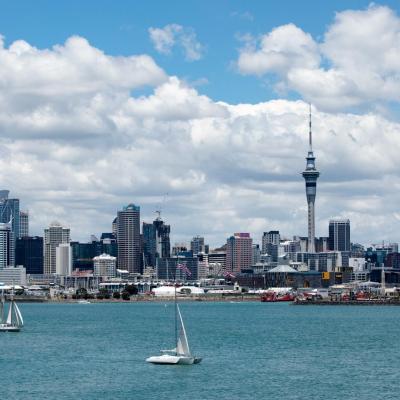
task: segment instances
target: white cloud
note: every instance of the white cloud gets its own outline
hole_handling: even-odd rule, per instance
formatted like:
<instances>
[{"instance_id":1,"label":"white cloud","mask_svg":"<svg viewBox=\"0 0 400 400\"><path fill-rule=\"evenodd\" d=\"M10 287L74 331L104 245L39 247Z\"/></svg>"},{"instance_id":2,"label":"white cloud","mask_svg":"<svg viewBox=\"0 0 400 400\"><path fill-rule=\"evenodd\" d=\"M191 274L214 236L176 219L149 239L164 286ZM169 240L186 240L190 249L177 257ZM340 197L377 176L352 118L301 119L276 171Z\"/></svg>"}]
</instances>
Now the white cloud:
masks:
<instances>
[{"instance_id":1,"label":"white cloud","mask_svg":"<svg viewBox=\"0 0 400 400\"><path fill-rule=\"evenodd\" d=\"M381 103L400 100L400 19L389 7L372 5L365 10L351 10L337 13L333 22L326 32L322 42L318 43L311 36L292 24L281 26L262 36L256 46L246 46L241 49L237 63L239 71L244 74L252 74L256 75L275 74L280 79L278 87L297 91L307 100L326 110L342 110L348 107L365 106L379 108Z\"/></svg>"},{"instance_id":2,"label":"white cloud","mask_svg":"<svg viewBox=\"0 0 400 400\"><path fill-rule=\"evenodd\" d=\"M0 84L0 166L2 186L21 198L23 208L31 209L32 233L40 234L53 219L71 226L73 239L83 240L90 234L108 230L117 210L131 202L141 205L143 219L149 221L164 194L169 193L163 216L172 226L173 237L177 240L189 240L191 235L203 233L212 245L222 244L233 231L250 231L256 240L264 230L279 229L285 235L306 234L306 205L303 180L300 173L305 166L304 158L307 146L307 105L301 101L276 100L263 103L234 105L214 101L176 77L168 77L149 56L112 57L89 45L84 39L72 38L63 45L48 49L36 49L22 41L0 49L0 77L7 76ZM400 200L399 124L376 114L331 114L313 109L315 154L321 174L318 185L316 211L319 235L326 235L328 219L337 215L350 217L353 223L353 239L357 241L398 240L398 204ZM135 95L135 89L144 84L153 86L152 94L144 96Z\"/></svg>"},{"instance_id":3,"label":"white cloud","mask_svg":"<svg viewBox=\"0 0 400 400\"><path fill-rule=\"evenodd\" d=\"M169 24L162 28L149 28L149 32L150 38L156 50L161 53L166 54L170 54L174 46L179 46L183 50L186 61L196 61L202 58L204 50L204 46L197 40L196 34L192 27L186 27L176 24Z\"/></svg>"}]
</instances>

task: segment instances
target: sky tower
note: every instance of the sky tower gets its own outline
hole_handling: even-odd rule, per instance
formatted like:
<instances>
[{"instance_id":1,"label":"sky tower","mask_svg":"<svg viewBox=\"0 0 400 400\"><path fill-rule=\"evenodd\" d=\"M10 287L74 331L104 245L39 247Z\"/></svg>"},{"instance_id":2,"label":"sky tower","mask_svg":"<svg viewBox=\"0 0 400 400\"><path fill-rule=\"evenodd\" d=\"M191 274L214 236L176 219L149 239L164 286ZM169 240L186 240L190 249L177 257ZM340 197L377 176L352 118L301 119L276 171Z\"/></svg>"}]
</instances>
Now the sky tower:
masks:
<instances>
[{"instance_id":1,"label":"sky tower","mask_svg":"<svg viewBox=\"0 0 400 400\"><path fill-rule=\"evenodd\" d=\"M309 114L309 148L307 158L306 169L302 173L302 175L305 180L306 190L306 194L308 206L308 252L313 253L315 252L315 205L316 189L317 181L319 174L315 166L315 159L312 148L312 134L311 111L311 105L310 103Z\"/></svg>"}]
</instances>

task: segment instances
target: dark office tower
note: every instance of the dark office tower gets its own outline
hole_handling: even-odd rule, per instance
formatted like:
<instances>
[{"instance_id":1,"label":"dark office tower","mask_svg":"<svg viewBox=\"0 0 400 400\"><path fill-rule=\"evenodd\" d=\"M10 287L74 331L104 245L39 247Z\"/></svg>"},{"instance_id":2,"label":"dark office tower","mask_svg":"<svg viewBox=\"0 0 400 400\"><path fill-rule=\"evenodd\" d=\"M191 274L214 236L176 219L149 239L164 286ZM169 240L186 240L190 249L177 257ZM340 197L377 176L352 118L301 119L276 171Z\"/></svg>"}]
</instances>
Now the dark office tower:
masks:
<instances>
[{"instance_id":1,"label":"dark office tower","mask_svg":"<svg viewBox=\"0 0 400 400\"><path fill-rule=\"evenodd\" d=\"M309 149L308 154L306 158L306 169L303 171L302 175L305 180L306 190L306 194L308 206L308 253L315 253L315 203L317 180L320 174L317 170L315 164L315 158L313 154L312 145L311 113L311 106L310 104L309 127Z\"/></svg>"},{"instance_id":2,"label":"dark office tower","mask_svg":"<svg viewBox=\"0 0 400 400\"><path fill-rule=\"evenodd\" d=\"M17 239L16 244L16 265L21 265L26 268L26 274L43 274L44 259L43 254L43 237L38 236L28 237L30 236L25 236Z\"/></svg>"},{"instance_id":3,"label":"dark office tower","mask_svg":"<svg viewBox=\"0 0 400 400\"><path fill-rule=\"evenodd\" d=\"M350 220L346 219L341 219L339 220L330 220L329 225L329 249L332 251L344 251L346 252L351 250L350 243Z\"/></svg>"},{"instance_id":4,"label":"dark office tower","mask_svg":"<svg viewBox=\"0 0 400 400\"><path fill-rule=\"evenodd\" d=\"M118 252L118 269L127 270L131 273L141 273L141 258L140 219L140 207L136 206L133 204L129 204L128 206L124 207L122 211L118 211L117 220L117 230Z\"/></svg>"},{"instance_id":5,"label":"dark office tower","mask_svg":"<svg viewBox=\"0 0 400 400\"><path fill-rule=\"evenodd\" d=\"M191 251L194 253L192 254L197 254L203 252L205 253L205 250L204 237L196 236L195 238L194 236L191 242Z\"/></svg>"},{"instance_id":6,"label":"dark office tower","mask_svg":"<svg viewBox=\"0 0 400 400\"><path fill-rule=\"evenodd\" d=\"M20 236L19 229L20 231L20 208L19 199L12 199L8 198L9 194L9 190L0 190L0 223L7 223L11 222L11 229L13 233L14 240Z\"/></svg>"},{"instance_id":7,"label":"dark office tower","mask_svg":"<svg viewBox=\"0 0 400 400\"><path fill-rule=\"evenodd\" d=\"M143 240L144 266L150 266L155 267L157 264L157 259L170 257L170 226L165 224L159 217L154 220L152 224L143 223Z\"/></svg>"}]
</instances>

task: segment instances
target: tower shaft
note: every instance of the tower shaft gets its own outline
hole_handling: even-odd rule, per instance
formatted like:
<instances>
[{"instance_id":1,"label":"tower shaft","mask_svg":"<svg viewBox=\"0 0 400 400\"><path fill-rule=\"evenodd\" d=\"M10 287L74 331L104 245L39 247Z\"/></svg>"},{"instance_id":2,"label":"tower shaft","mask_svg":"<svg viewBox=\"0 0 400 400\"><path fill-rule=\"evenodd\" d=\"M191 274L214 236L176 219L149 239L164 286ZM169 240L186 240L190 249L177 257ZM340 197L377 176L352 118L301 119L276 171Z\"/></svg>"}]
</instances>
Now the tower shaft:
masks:
<instances>
[{"instance_id":1,"label":"tower shaft","mask_svg":"<svg viewBox=\"0 0 400 400\"><path fill-rule=\"evenodd\" d=\"M306 158L306 168L303 172L302 175L305 180L307 202L308 206L308 252L315 253L315 203L317 180L319 176L319 172L315 166L315 158L313 154L312 145L311 115L311 107L310 105L309 126L309 149L308 154Z\"/></svg>"}]
</instances>

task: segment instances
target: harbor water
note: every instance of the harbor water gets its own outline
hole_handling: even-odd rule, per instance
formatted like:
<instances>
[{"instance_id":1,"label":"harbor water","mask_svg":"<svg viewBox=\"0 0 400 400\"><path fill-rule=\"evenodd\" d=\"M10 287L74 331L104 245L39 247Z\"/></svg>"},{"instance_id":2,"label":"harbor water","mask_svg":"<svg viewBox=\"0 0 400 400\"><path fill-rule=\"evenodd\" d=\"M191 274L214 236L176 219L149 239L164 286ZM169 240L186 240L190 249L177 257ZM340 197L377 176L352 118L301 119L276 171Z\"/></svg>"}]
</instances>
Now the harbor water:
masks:
<instances>
[{"instance_id":1,"label":"harbor water","mask_svg":"<svg viewBox=\"0 0 400 400\"><path fill-rule=\"evenodd\" d=\"M20 308L25 320L25 328L19 333L1 333L0 341L1 399L86 399L186 399L332 399L399 399L400 321L400 308L380 306L340 306L322 307L318 306L296 307L286 304L249 302L228 303L183 302L180 307L184 319L192 353L203 358L202 363L194 366L164 366L148 364L144 361L146 357L158 354L160 349L174 348L174 307L172 303L155 302L131 303L67 304L21 304Z\"/></svg>"}]
</instances>

